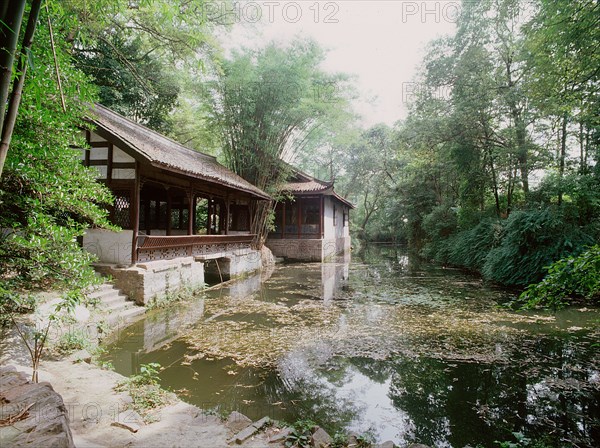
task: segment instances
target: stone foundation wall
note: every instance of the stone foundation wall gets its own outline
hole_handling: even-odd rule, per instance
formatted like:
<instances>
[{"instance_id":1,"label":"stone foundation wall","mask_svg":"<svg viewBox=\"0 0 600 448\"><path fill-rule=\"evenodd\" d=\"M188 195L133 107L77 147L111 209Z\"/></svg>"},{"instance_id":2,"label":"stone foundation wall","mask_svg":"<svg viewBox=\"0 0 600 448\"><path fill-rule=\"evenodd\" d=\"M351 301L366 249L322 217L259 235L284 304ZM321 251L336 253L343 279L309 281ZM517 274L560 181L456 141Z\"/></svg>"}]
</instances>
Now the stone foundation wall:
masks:
<instances>
[{"instance_id":1,"label":"stone foundation wall","mask_svg":"<svg viewBox=\"0 0 600 448\"><path fill-rule=\"evenodd\" d=\"M275 256L291 260L310 261L322 261L323 257L323 240L319 239L269 239L266 244Z\"/></svg>"},{"instance_id":2,"label":"stone foundation wall","mask_svg":"<svg viewBox=\"0 0 600 448\"><path fill-rule=\"evenodd\" d=\"M317 239L269 239L266 244L275 256L291 260L308 261L324 261L342 253L349 253L350 249L350 237L343 237L339 238Z\"/></svg>"},{"instance_id":3,"label":"stone foundation wall","mask_svg":"<svg viewBox=\"0 0 600 448\"><path fill-rule=\"evenodd\" d=\"M175 294L185 287L194 289L204 286L204 261L196 261L192 256L173 260L164 260L149 262L125 268L120 268L114 265L97 265L96 270L105 275L110 275L114 280L115 285L139 305L144 305L155 299L171 294Z\"/></svg>"},{"instance_id":4,"label":"stone foundation wall","mask_svg":"<svg viewBox=\"0 0 600 448\"><path fill-rule=\"evenodd\" d=\"M119 232L115 232L101 229L88 229L83 237L83 248L87 251L97 256L100 263L117 264L126 266L131 264L131 252L133 231L129 230L123 230Z\"/></svg>"},{"instance_id":5,"label":"stone foundation wall","mask_svg":"<svg viewBox=\"0 0 600 448\"><path fill-rule=\"evenodd\" d=\"M115 285L139 305L143 305L170 294L176 294L183 288L197 289L203 287L205 282L205 264L217 258L223 279L234 277L259 270L262 266L261 252L250 249L241 249L203 257L184 257L171 260L161 260L142 263L128 267L122 267L112 264L99 264L95 266L96 270L104 275L109 275L113 278ZM212 261L211 266L217 266Z\"/></svg>"}]
</instances>

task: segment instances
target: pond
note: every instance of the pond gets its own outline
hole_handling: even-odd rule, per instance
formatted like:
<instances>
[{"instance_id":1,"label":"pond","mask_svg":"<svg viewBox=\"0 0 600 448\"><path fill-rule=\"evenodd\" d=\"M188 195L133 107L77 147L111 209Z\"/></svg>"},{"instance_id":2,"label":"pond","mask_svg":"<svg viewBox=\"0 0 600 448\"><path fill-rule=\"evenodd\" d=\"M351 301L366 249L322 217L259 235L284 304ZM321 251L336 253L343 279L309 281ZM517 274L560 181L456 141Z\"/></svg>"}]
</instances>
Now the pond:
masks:
<instances>
[{"instance_id":1,"label":"pond","mask_svg":"<svg viewBox=\"0 0 600 448\"><path fill-rule=\"evenodd\" d=\"M371 247L349 259L321 264L279 264L272 270L199 295L193 302L149 313L144 320L119 332L118 339L107 347L110 360L117 371L128 376L138 371L141 363L160 362L162 386L177 393L181 398L204 409L224 413L236 409L254 419L266 416L291 422L309 418L330 432L342 431L369 432L380 442L390 439L401 446L414 441L437 447L498 446L495 441L514 440L514 431L548 446L600 446L600 311L592 308L569 309L555 315L548 312L516 313L498 306L515 296L513 292L487 286L479 278L457 270L421 263L396 247Z\"/></svg>"}]
</instances>

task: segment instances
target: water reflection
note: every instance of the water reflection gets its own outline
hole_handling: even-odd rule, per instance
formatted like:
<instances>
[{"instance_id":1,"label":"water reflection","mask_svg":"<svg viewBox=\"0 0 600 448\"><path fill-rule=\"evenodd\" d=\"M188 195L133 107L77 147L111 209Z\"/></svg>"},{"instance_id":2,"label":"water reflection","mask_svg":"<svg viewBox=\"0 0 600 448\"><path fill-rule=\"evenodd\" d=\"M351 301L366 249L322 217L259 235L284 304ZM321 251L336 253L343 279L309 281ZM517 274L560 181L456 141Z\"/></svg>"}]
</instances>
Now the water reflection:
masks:
<instances>
[{"instance_id":1,"label":"water reflection","mask_svg":"<svg viewBox=\"0 0 600 448\"><path fill-rule=\"evenodd\" d=\"M475 445L494 446L494 440L509 440L516 431L552 446L568 445L593 446L600 443L600 358L597 351L599 314L597 310L569 310L554 316L547 313L517 314L497 309L497 303L510 295L459 271L421 264L399 249L391 248L381 252L368 251L358 255L352 265L343 260L327 264L294 264L278 266L269 278L251 277L175 310L153 313L109 348L117 371L127 374L136 371L140 363L158 362L165 368L161 374L162 384L203 409L239 410L257 420L265 415L289 421L312 418L332 433L343 428L361 432L372 430L380 441L391 439L400 444L417 441L439 447ZM269 363L258 362L266 356Z\"/></svg>"}]
</instances>

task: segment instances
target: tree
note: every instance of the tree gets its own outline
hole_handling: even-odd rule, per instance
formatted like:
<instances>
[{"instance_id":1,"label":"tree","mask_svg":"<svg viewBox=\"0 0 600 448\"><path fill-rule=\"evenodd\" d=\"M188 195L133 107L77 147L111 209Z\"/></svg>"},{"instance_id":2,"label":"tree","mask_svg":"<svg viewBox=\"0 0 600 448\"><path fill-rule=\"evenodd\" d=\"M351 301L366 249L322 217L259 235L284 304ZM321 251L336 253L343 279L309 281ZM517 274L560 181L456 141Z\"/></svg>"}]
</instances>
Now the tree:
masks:
<instances>
[{"instance_id":1,"label":"tree","mask_svg":"<svg viewBox=\"0 0 600 448\"><path fill-rule=\"evenodd\" d=\"M543 0L537 13L527 25L525 47L529 55L528 62L532 76L528 81L532 92L532 102L539 109L541 117L554 123L550 131L557 136L556 166L560 179L564 177L567 166L569 135L577 136L579 143L579 171L584 174L589 170L590 154L593 137L600 124L599 114L600 108L598 77L600 73L600 50L597 44L600 40L599 24L600 5L593 0L567 1L549 1ZM558 190L558 202L563 202L563 190Z\"/></svg>"},{"instance_id":2,"label":"tree","mask_svg":"<svg viewBox=\"0 0 600 448\"><path fill-rule=\"evenodd\" d=\"M23 12L24 0L10 0L3 11L3 16L8 22L3 21L0 25L2 29L1 51L8 53L2 60L3 75L0 79L0 97L3 101L0 107L1 112L0 119L0 179L1 177L15 126L27 70L27 57L32 45L42 0L33 0L30 8L28 20L24 35L17 67L18 76L15 80L11 93L7 111L4 113L5 102L11 80L8 72L12 70L13 53L17 50L15 43L18 38L19 28ZM9 23L13 25L15 29L9 29Z\"/></svg>"},{"instance_id":3,"label":"tree","mask_svg":"<svg viewBox=\"0 0 600 448\"><path fill-rule=\"evenodd\" d=\"M599 235L595 222L600 211L596 199L597 180L591 173L598 142L598 46L589 42L599 42L597 2L583 0L571 3L542 1L535 5L509 0L492 0L479 2L464 2L455 35L433 41L426 56L407 119L397 127L397 157L402 170L395 173L395 191L389 216L398 221L407 220L406 230L412 244L424 255L435 260L478 270L488 278L502 283L523 285L542 277L544 266L561 257L578 254ZM531 172L544 181L530 184Z\"/></svg>"},{"instance_id":4,"label":"tree","mask_svg":"<svg viewBox=\"0 0 600 448\"><path fill-rule=\"evenodd\" d=\"M345 149L345 174L340 180L339 187L342 192L354 200L357 205L354 222L357 226L358 236L363 240L368 241L374 238L389 238L390 234L385 227L391 225L385 214L393 191L394 181L394 176L397 171L396 156L393 146L393 132L386 124L378 124L362 132L360 136Z\"/></svg>"},{"instance_id":5,"label":"tree","mask_svg":"<svg viewBox=\"0 0 600 448\"><path fill-rule=\"evenodd\" d=\"M23 89L23 106L16 120L12 146L6 161L6 168L0 183L0 228L5 229L2 233L0 248L0 288L3 300L6 291L52 285L76 289L84 287L95 279L90 264L93 257L77 245L77 240L89 226L110 227L104 206L112 202L110 192L95 180L95 173L81 165L79 152L72 148L86 145L79 129L86 126L83 117L87 116L89 104L95 100L95 91L84 74L71 67L67 44L63 38L55 50L63 80L61 93L56 82L53 51L47 43L50 39L48 25L41 20L38 31L40 45L33 47L29 57L33 68ZM65 111L57 98L65 96L67 107Z\"/></svg>"},{"instance_id":6,"label":"tree","mask_svg":"<svg viewBox=\"0 0 600 448\"><path fill-rule=\"evenodd\" d=\"M2 131L10 86L12 78L12 69L17 47L19 33L21 28L21 24L24 13L26 2L25 0L19 1L9 1L4 3L0 8L0 68L1 72L0 77L0 135Z\"/></svg>"},{"instance_id":7,"label":"tree","mask_svg":"<svg viewBox=\"0 0 600 448\"><path fill-rule=\"evenodd\" d=\"M234 52L231 58L222 62L222 76L207 89L212 106L212 125L222 138L225 163L235 172L258 187L276 197L278 193L278 188L288 175L289 170L283 162L292 160L298 152L320 140L319 132L339 110L346 110L348 106L345 89L346 76L340 75L330 75L318 68L324 56L323 52L314 41L297 39L285 48L272 43L260 50L246 49ZM273 204L262 204L257 206L254 215L252 232L259 235L259 246L264 241L268 227L268 217Z\"/></svg>"},{"instance_id":8,"label":"tree","mask_svg":"<svg viewBox=\"0 0 600 448\"><path fill-rule=\"evenodd\" d=\"M180 92L178 81L161 60L152 56L151 51L144 50L143 42L139 36L127 38L120 34L115 33L99 36L94 44L88 48L74 48L75 65L93 78L94 83L99 87L99 100L103 105L159 132L168 133L173 125L168 119L169 114L177 105L178 96Z\"/></svg>"}]
</instances>

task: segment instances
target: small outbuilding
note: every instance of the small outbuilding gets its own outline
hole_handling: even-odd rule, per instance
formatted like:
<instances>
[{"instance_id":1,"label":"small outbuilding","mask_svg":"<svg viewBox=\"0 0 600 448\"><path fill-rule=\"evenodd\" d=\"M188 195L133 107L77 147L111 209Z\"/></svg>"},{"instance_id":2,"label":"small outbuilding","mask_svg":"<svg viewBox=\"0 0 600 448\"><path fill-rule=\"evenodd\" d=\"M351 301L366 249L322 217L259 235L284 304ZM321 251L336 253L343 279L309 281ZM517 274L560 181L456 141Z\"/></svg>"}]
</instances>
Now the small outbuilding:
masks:
<instances>
[{"instance_id":1,"label":"small outbuilding","mask_svg":"<svg viewBox=\"0 0 600 448\"><path fill-rule=\"evenodd\" d=\"M212 156L192 150L115 112L96 103L91 112L89 121L94 125L94 131L84 130L90 149L81 151L82 164L97 169L99 182L105 183L113 193L115 199L110 211L110 220L123 230L116 232L99 229L89 229L83 239L83 247L98 257L97 270L112 275L120 289L140 303L183 286L203 285L205 271L212 269L221 276L228 277L259 269L261 265L261 253L253 249L253 242L256 236L251 234L251 210L258 202L272 199L267 194L223 166Z\"/></svg>"},{"instance_id":2,"label":"small outbuilding","mask_svg":"<svg viewBox=\"0 0 600 448\"><path fill-rule=\"evenodd\" d=\"M349 228L349 211L354 208L353 204L335 192L334 183L320 180L294 168L290 180L280 189L289 199L276 203L274 229L269 235L266 244L275 256L291 260L316 261L324 261L336 255L349 254L351 243Z\"/></svg>"}]
</instances>

